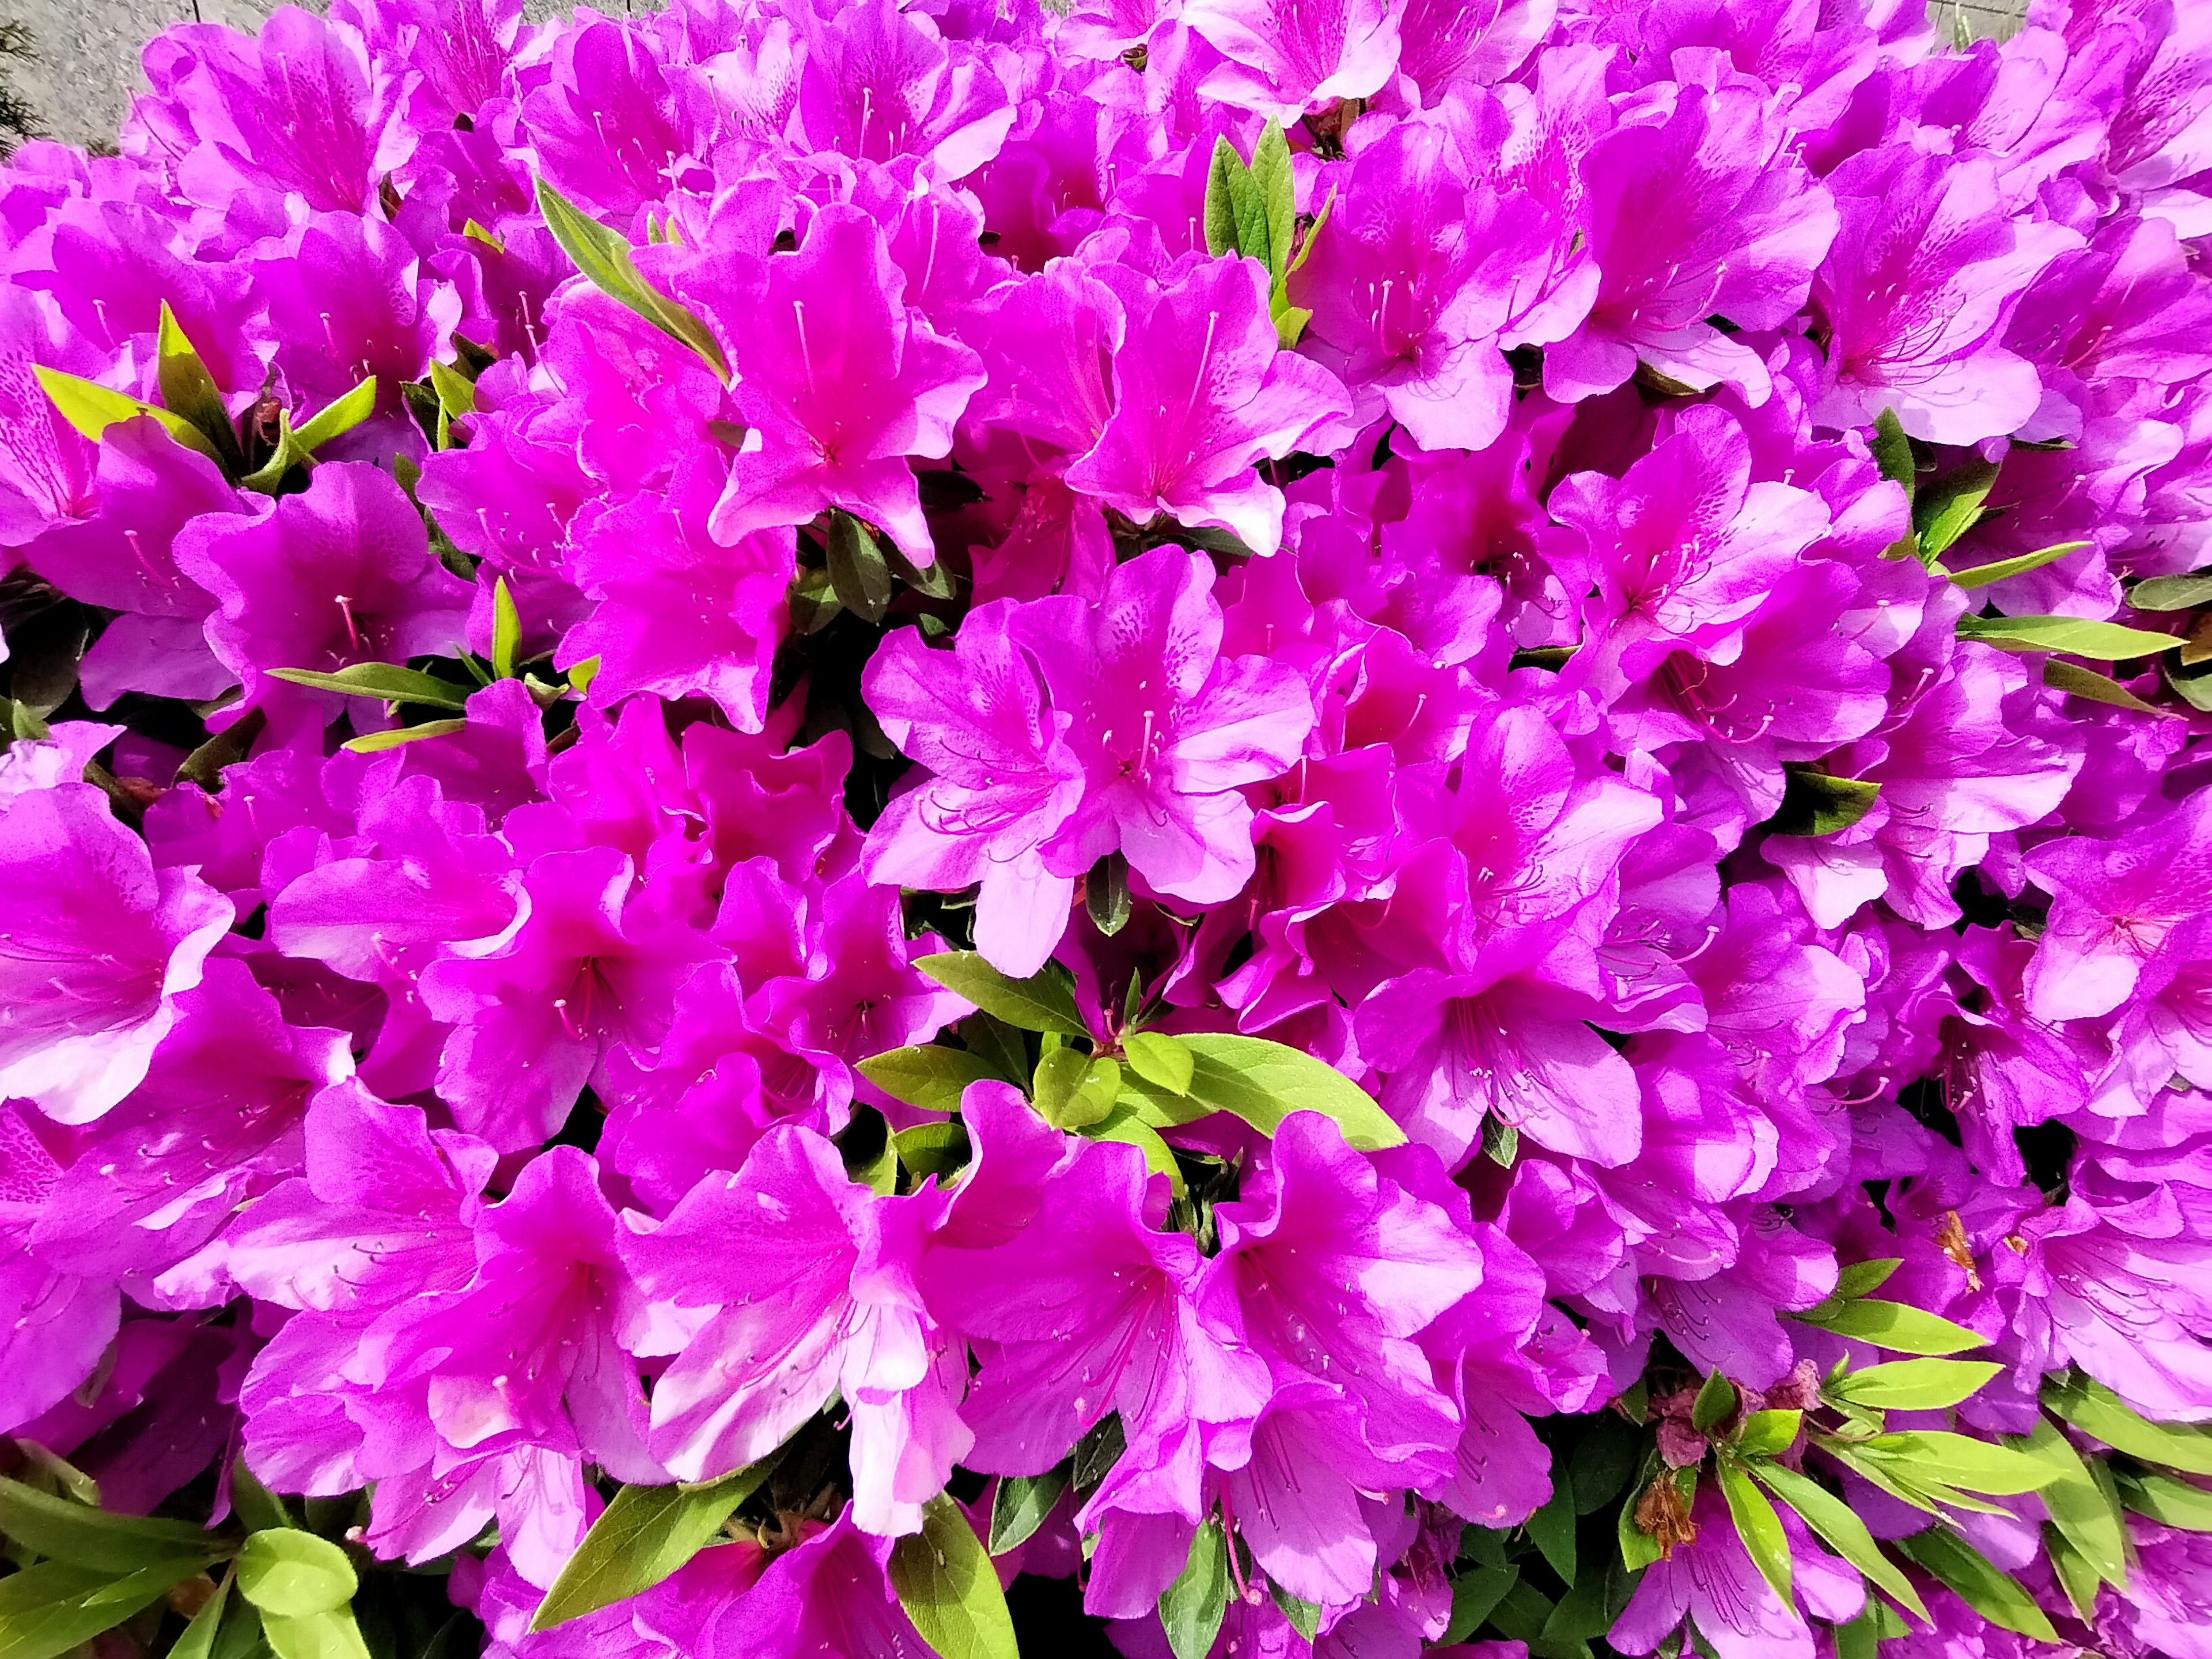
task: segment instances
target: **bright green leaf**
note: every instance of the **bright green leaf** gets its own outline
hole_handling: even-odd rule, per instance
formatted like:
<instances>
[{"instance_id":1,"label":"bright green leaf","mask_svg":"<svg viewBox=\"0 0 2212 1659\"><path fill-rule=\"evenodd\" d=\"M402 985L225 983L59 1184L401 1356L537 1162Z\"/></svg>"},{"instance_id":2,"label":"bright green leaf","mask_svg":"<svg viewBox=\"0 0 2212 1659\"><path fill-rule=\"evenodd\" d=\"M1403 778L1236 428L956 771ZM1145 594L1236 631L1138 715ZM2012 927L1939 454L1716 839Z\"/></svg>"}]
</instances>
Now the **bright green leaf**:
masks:
<instances>
[{"instance_id":1,"label":"bright green leaf","mask_svg":"<svg viewBox=\"0 0 2212 1659\"><path fill-rule=\"evenodd\" d=\"M364 753L381 752L406 744L451 734L464 730L467 722L461 719L441 719L416 725L370 732L347 741L343 745L348 750Z\"/></svg>"},{"instance_id":2,"label":"bright green leaf","mask_svg":"<svg viewBox=\"0 0 2212 1659\"><path fill-rule=\"evenodd\" d=\"M1036 1068L1032 1087L1033 1104L1046 1121L1062 1130L1076 1130L1099 1122L1113 1112L1120 1090L1121 1067L1108 1057L1094 1059L1068 1047L1045 1052Z\"/></svg>"},{"instance_id":3,"label":"bright green leaf","mask_svg":"<svg viewBox=\"0 0 2212 1659\"><path fill-rule=\"evenodd\" d=\"M1876 1436L1858 1444L1860 1455L1904 1465L1912 1480L1940 1482L1974 1492L1996 1496L2012 1496L2042 1489L2060 1478L2056 1468L2025 1454L1966 1436L1941 1431L1909 1430Z\"/></svg>"},{"instance_id":4,"label":"bright green leaf","mask_svg":"<svg viewBox=\"0 0 2212 1659\"><path fill-rule=\"evenodd\" d=\"M166 300L161 303L157 341L157 377L163 401L170 411L184 417L211 441L227 472L234 476L243 462L237 434L217 385Z\"/></svg>"},{"instance_id":5,"label":"bright green leaf","mask_svg":"<svg viewBox=\"0 0 2212 1659\"><path fill-rule=\"evenodd\" d=\"M217 1584L215 1593L194 1615L171 1650L167 1659L212 1659L218 1632L229 1607L233 1577L226 1572Z\"/></svg>"},{"instance_id":6,"label":"bright green leaf","mask_svg":"<svg viewBox=\"0 0 2212 1659\"><path fill-rule=\"evenodd\" d=\"M2168 611L2194 609L2212 604L2212 572L2198 572L2185 575L2155 578L2140 582L2128 591L2128 602L2134 609L2145 611Z\"/></svg>"},{"instance_id":7,"label":"bright green leaf","mask_svg":"<svg viewBox=\"0 0 2212 1659\"><path fill-rule=\"evenodd\" d=\"M1234 198L1248 171L1232 143L1225 136L1218 137L1211 159L1204 202L1204 228L1209 255L1218 258L1237 249L1237 219Z\"/></svg>"},{"instance_id":8,"label":"bright green leaf","mask_svg":"<svg viewBox=\"0 0 2212 1659\"><path fill-rule=\"evenodd\" d=\"M271 1528L250 1534L237 1559L236 1573L240 1593L265 1613L296 1619L328 1612L349 1602L357 1588L357 1576L342 1548L313 1534L293 1528Z\"/></svg>"},{"instance_id":9,"label":"bright green leaf","mask_svg":"<svg viewBox=\"0 0 2212 1659\"><path fill-rule=\"evenodd\" d=\"M725 383L729 380L728 366L717 340L696 314L652 287L637 269L625 238L588 217L541 177L536 183L537 199L549 230L580 270L595 286L672 337L693 348Z\"/></svg>"},{"instance_id":10,"label":"bright green leaf","mask_svg":"<svg viewBox=\"0 0 2212 1659\"><path fill-rule=\"evenodd\" d=\"M2077 1616L2086 1623L2094 1622L2094 1609L2102 1580L2097 1570L2080 1553L2056 1526L2047 1522L2041 1530L2045 1552L2053 1574Z\"/></svg>"},{"instance_id":11,"label":"bright green leaf","mask_svg":"<svg viewBox=\"0 0 2212 1659\"><path fill-rule=\"evenodd\" d=\"M1194 1054L1193 1079L1185 1095L1175 1097L1139 1080L1125 1084L1126 1091L1143 1097L1142 1115L1157 1127L1191 1122L1216 1110L1228 1110L1271 1136L1285 1117L1299 1109L1320 1112L1337 1123L1348 1146L1370 1152L1404 1143L1406 1134L1365 1091L1324 1062L1283 1044L1235 1034L1190 1034L1181 1039Z\"/></svg>"},{"instance_id":12,"label":"bright green leaf","mask_svg":"<svg viewBox=\"0 0 2212 1659\"><path fill-rule=\"evenodd\" d=\"M1863 1298L1832 1308L1818 1309L1795 1316L1843 1336L1893 1352L1918 1354L1947 1355L1986 1346L1986 1339L1948 1320L1907 1304Z\"/></svg>"},{"instance_id":13,"label":"bright green leaf","mask_svg":"<svg viewBox=\"0 0 2212 1659\"><path fill-rule=\"evenodd\" d=\"M429 366L428 379L438 398L442 413L449 419L459 418L475 413L477 405L475 383L450 365L433 359Z\"/></svg>"},{"instance_id":14,"label":"bright green leaf","mask_svg":"<svg viewBox=\"0 0 2212 1659\"><path fill-rule=\"evenodd\" d=\"M1803 1412L1793 1409L1767 1409L1750 1414L1733 1448L1737 1455L1743 1458L1771 1457L1787 1450L1796 1440L1802 1430Z\"/></svg>"},{"instance_id":15,"label":"bright green leaf","mask_svg":"<svg viewBox=\"0 0 2212 1659\"><path fill-rule=\"evenodd\" d=\"M1842 1300L1854 1300L1870 1295L1889 1279L1902 1264L1902 1258L1890 1258L1847 1264L1839 1269L1835 1296Z\"/></svg>"},{"instance_id":16,"label":"bright green leaf","mask_svg":"<svg viewBox=\"0 0 2212 1659\"><path fill-rule=\"evenodd\" d=\"M1037 1530L1072 1482L1072 1466L1065 1462L1042 1475L1022 1477L1001 1477L995 1490L990 1524L989 1552L995 1557L1018 1547Z\"/></svg>"},{"instance_id":17,"label":"bright green leaf","mask_svg":"<svg viewBox=\"0 0 2212 1659\"><path fill-rule=\"evenodd\" d=\"M265 671L273 677L296 684L356 696L372 696L386 701L459 710L466 708L467 689L412 669L392 664L372 662L352 665L334 673L282 667Z\"/></svg>"},{"instance_id":18,"label":"bright green leaf","mask_svg":"<svg viewBox=\"0 0 2212 1659\"><path fill-rule=\"evenodd\" d=\"M1577 1513L1571 1477L1564 1461L1554 1465L1552 1496L1531 1515L1527 1523L1528 1534L1547 1562L1565 1583L1574 1584L1577 1576Z\"/></svg>"},{"instance_id":19,"label":"bright green leaf","mask_svg":"<svg viewBox=\"0 0 2212 1659\"><path fill-rule=\"evenodd\" d=\"M1771 1462L1753 1466L1752 1473L1778 1498L1790 1505L1809 1528L1869 1579L1923 1620L1929 1618L1924 1604L1905 1575L1876 1545L1864 1523L1844 1500L1802 1474Z\"/></svg>"},{"instance_id":20,"label":"bright green leaf","mask_svg":"<svg viewBox=\"0 0 2212 1659\"><path fill-rule=\"evenodd\" d=\"M887 1574L902 1607L924 1641L943 1659L1018 1659L1015 1633L995 1567L957 1503L941 1492L924 1507L921 1531L900 1539L892 1550Z\"/></svg>"},{"instance_id":21,"label":"bright green leaf","mask_svg":"<svg viewBox=\"0 0 2212 1659\"><path fill-rule=\"evenodd\" d=\"M1662 1550L1654 1537L1636 1525L1633 1517L1648 1486L1640 1487L1621 1505L1617 1516L1616 1533L1623 1564L1631 1571L1640 1570L1662 1559ZM1667 1480L1670 1475L1663 1472L1656 1478Z\"/></svg>"},{"instance_id":22,"label":"bright green leaf","mask_svg":"<svg viewBox=\"0 0 2212 1659\"><path fill-rule=\"evenodd\" d=\"M1785 788L1782 803L1766 825L1772 834L1819 837L1836 834L1858 823L1872 808L1880 794L1880 781L1832 776L1813 766L1791 764L1785 767Z\"/></svg>"},{"instance_id":23,"label":"bright green leaf","mask_svg":"<svg viewBox=\"0 0 2212 1659\"><path fill-rule=\"evenodd\" d=\"M2138 1415L2106 1387L2077 1373L2070 1378L2046 1380L2042 1395L2043 1402L2062 1419L2106 1444L2143 1461L2195 1474L2212 1475L2212 1430L2190 1425L2155 1424Z\"/></svg>"},{"instance_id":24,"label":"bright green leaf","mask_svg":"<svg viewBox=\"0 0 2212 1659\"><path fill-rule=\"evenodd\" d=\"M924 1122L895 1133L890 1139L900 1163L921 1178L937 1175L942 1182L951 1179L969 1159L971 1149L965 1128L958 1121Z\"/></svg>"},{"instance_id":25,"label":"bright green leaf","mask_svg":"<svg viewBox=\"0 0 2212 1659\"><path fill-rule=\"evenodd\" d=\"M538 1607L529 1628L544 1631L637 1594L668 1577L720 1534L723 1522L769 1477L781 1455L781 1451L709 1482L666 1486L623 1486L593 1524Z\"/></svg>"},{"instance_id":26,"label":"bright green leaf","mask_svg":"<svg viewBox=\"0 0 2212 1659\"><path fill-rule=\"evenodd\" d=\"M1130 1070L1145 1082L1179 1097L1188 1094L1195 1066L1191 1049L1180 1038L1164 1033L1140 1032L1125 1035L1121 1044Z\"/></svg>"},{"instance_id":27,"label":"bright green leaf","mask_svg":"<svg viewBox=\"0 0 2212 1659\"><path fill-rule=\"evenodd\" d=\"M59 413L79 432L97 442L110 426L139 416L152 417L179 443L220 464L222 458L213 441L185 416L43 365L33 365L35 376Z\"/></svg>"},{"instance_id":28,"label":"bright green leaf","mask_svg":"<svg viewBox=\"0 0 2212 1659\"><path fill-rule=\"evenodd\" d=\"M2021 556L1950 573L1951 580L1962 589L1973 590L2030 571L2093 544L2086 540L2056 544Z\"/></svg>"},{"instance_id":29,"label":"bright green leaf","mask_svg":"<svg viewBox=\"0 0 2212 1659\"><path fill-rule=\"evenodd\" d=\"M1791 1549L1787 1536L1771 1504L1740 1466L1723 1460L1719 1468L1720 1485L1738 1534L1753 1559L1785 1607L1794 1606Z\"/></svg>"},{"instance_id":30,"label":"bright green leaf","mask_svg":"<svg viewBox=\"0 0 2212 1659\"><path fill-rule=\"evenodd\" d=\"M1716 1370L1705 1379L1692 1403L1692 1426L1701 1433L1709 1433L1729 1417L1737 1406L1737 1389L1725 1376Z\"/></svg>"},{"instance_id":31,"label":"bright green leaf","mask_svg":"<svg viewBox=\"0 0 2212 1659\"><path fill-rule=\"evenodd\" d=\"M878 1087L900 1101L928 1111L955 1112L968 1085L995 1076L993 1067L975 1054L933 1044L895 1049L858 1062L857 1069Z\"/></svg>"},{"instance_id":32,"label":"bright green leaf","mask_svg":"<svg viewBox=\"0 0 2212 1659\"><path fill-rule=\"evenodd\" d=\"M2050 1419L2039 1413L2031 1435L2005 1437L2006 1446L2055 1470L2057 1477L2038 1491L2051 1522L2096 1575L2118 1589L2125 1588L2127 1572L2124 1526L2116 1493L2098 1480L2071 1443Z\"/></svg>"},{"instance_id":33,"label":"bright green leaf","mask_svg":"<svg viewBox=\"0 0 2212 1659\"><path fill-rule=\"evenodd\" d=\"M2119 1487L2128 1509L2166 1526L2185 1530L2212 1533L2212 1491L2162 1474L2148 1471L2119 1477Z\"/></svg>"},{"instance_id":34,"label":"bright green leaf","mask_svg":"<svg viewBox=\"0 0 2212 1659\"><path fill-rule=\"evenodd\" d=\"M1206 1659L1223 1623L1231 1589L1228 1550L1231 1547L1218 1517L1211 1516L1194 1532L1185 1567L1159 1601L1158 1613L1176 1659Z\"/></svg>"},{"instance_id":35,"label":"bright green leaf","mask_svg":"<svg viewBox=\"0 0 2212 1659\"><path fill-rule=\"evenodd\" d=\"M1899 1540L1899 1547L1922 1567L1946 1584L1984 1617L2005 1628L2044 1642L2057 1642L2057 1633L2026 1590L1954 1533L1938 1526Z\"/></svg>"},{"instance_id":36,"label":"bright green leaf","mask_svg":"<svg viewBox=\"0 0 2212 1659\"><path fill-rule=\"evenodd\" d=\"M2058 616L2021 616L1984 617L1960 617L1955 628L1960 637L2008 650L2060 652L2101 661L2122 661L2156 654L2179 643L2174 636L2134 629L2106 622Z\"/></svg>"},{"instance_id":37,"label":"bright green leaf","mask_svg":"<svg viewBox=\"0 0 2212 1659\"><path fill-rule=\"evenodd\" d=\"M1873 1365L1850 1374L1828 1385L1826 1392L1834 1398L1868 1408L1911 1410L1939 1409L1955 1405L1972 1395L2003 1368L1996 1363L1923 1358Z\"/></svg>"},{"instance_id":38,"label":"bright green leaf","mask_svg":"<svg viewBox=\"0 0 2212 1659\"><path fill-rule=\"evenodd\" d=\"M263 1633L277 1659L372 1659L349 1606L300 1617L289 1617L264 1613L261 1621Z\"/></svg>"},{"instance_id":39,"label":"bright green leaf","mask_svg":"<svg viewBox=\"0 0 2212 1659\"><path fill-rule=\"evenodd\" d=\"M1885 408L1875 418L1870 447L1881 477L1903 487L1910 502L1917 488L1916 465L1908 437L1893 410Z\"/></svg>"},{"instance_id":40,"label":"bright green leaf","mask_svg":"<svg viewBox=\"0 0 2212 1659\"><path fill-rule=\"evenodd\" d=\"M580 696L587 694L591 684L599 672L602 664L602 658L596 653L569 666L566 672L571 690Z\"/></svg>"},{"instance_id":41,"label":"bright green leaf","mask_svg":"<svg viewBox=\"0 0 2212 1659\"><path fill-rule=\"evenodd\" d=\"M495 577L494 597L494 633L492 652L492 672L497 679L514 678L521 630L518 607L503 575Z\"/></svg>"},{"instance_id":42,"label":"bright green leaf","mask_svg":"<svg viewBox=\"0 0 2212 1659\"><path fill-rule=\"evenodd\" d=\"M201 1528L186 1522L112 1514L40 1492L15 1480L0 1477L0 1534L38 1555L112 1573L186 1562L193 1571L222 1553L222 1543Z\"/></svg>"},{"instance_id":43,"label":"bright green leaf","mask_svg":"<svg viewBox=\"0 0 2212 1659\"><path fill-rule=\"evenodd\" d=\"M60 1561L41 1562L0 1579L0 1659L51 1659L124 1622L200 1569L198 1561L181 1559L118 1575Z\"/></svg>"},{"instance_id":44,"label":"bright green leaf","mask_svg":"<svg viewBox=\"0 0 2212 1659\"><path fill-rule=\"evenodd\" d=\"M1083 1037L1090 1035L1065 981L1049 969L1023 981L1012 980L991 966L978 952L953 951L916 958L914 965L931 978L996 1018L1026 1030L1059 1032L1061 1036Z\"/></svg>"},{"instance_id":45,"label":"bright green leaf","mask_svg":"<svg viewBox=\"0 0 2212 1659\"><path fill-rule=\"evenodd\" d=\"M1173 1194L1179 1197L1185 1195L1187 1184L1172 1150L1152 1126L1144 1121L1130 1106L1126 1090L1122 1099L1105 1118L1085 1127L1083 1132L1089 1139L1135 1146L1143 1154L1149 1171L1168 1176Z\"/></svg>"},{"instance_id":46,"label":"bright green leaf","mask_svg":"<svg viewBox=\"0 0 2212 1659\"><path fill-rule=\"evenodd\" d=\"M376 377L368 377L340 398L324 406L313 417L294 429L293 437L298 447L311 456L319 447L363 422L374 412L378 387Z\"/></svg>"}]
</instances>

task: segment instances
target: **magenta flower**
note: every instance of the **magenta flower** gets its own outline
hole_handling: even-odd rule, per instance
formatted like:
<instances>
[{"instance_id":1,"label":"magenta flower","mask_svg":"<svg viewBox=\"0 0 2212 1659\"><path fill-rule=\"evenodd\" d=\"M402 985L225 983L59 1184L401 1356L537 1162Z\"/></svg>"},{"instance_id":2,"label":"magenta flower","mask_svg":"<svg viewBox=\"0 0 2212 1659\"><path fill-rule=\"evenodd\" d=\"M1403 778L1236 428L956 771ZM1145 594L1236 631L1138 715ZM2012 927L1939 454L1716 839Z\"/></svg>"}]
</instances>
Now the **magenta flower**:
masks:
<instances>
[{"instance_id":1,"label":"magenta flower","mask_svg":"<svg viewBox=\"0 0 2212 1659\"><path fill-rule=\"evenodd\" d=\"M1635 1595L1607 1637L1624 1654L1652 1653L1687 1620L1722 1659L1765 1659L1766 1655L1811 1659L1817 1650L1811 1628L1797 1607L1785 1603L1755 1567L1714 1484L1705 1481L1691 1514L1696 1536L1646 1570ZM1835 1623L1849 1622L1863 1606L1865 1591L1857 1573L1825 1552L1790 1511L1782 1510L1782 1526L1792 1548L1795 1589L1807 1612Z\"/></svg>"}]
</instances>

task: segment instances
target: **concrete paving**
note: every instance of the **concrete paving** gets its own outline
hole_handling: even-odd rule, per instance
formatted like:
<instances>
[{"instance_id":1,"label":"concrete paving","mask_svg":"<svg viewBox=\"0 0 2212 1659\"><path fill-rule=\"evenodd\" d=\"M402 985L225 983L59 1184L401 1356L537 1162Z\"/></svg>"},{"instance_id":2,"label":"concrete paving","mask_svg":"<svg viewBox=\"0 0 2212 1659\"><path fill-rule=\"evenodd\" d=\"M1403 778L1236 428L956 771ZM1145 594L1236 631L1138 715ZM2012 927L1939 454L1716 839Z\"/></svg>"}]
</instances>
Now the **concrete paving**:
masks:
<instances>
[{"instance_id":1,"label":"concrete paving","mask_svg":"<svg viewBox=\"0 0 2212 1659\"><path fill-rule=\"evenodd\" d=\"M275 9L281 0L0 0L0 17L19 18L33 33L35 58L9 65L8 71L46 136L78 145L112 141L134 92L143 85L139 70L139 50L149 38L172 22L199 17L252 30ZM2027 0L1930 0L1939 24L1954 20L1975 37L2004 34L2015 27ZM532 0L528 11L536 18L568 9L556 0ZM637 9L656 9L661 0L632 0ZM602 9L613 10L620 0L599 0Z\"/></svg>"}]
</instances>

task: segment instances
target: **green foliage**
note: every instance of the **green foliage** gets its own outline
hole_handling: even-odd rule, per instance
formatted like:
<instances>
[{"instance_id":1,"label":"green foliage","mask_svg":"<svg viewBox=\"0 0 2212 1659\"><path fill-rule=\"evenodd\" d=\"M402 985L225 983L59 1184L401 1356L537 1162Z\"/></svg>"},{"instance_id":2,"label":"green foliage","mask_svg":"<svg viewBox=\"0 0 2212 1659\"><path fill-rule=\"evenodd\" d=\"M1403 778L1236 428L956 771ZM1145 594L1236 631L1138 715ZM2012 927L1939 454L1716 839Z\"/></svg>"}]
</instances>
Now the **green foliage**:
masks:
<instances>
[{"instance_id":1,"label":"green foliage","mask_svg":"<svg viewBox=\"0 0 2212 1659\"><path fill-rule=\"evenodd\" d=\"M943 1659L1017 1659L1017 1646L1011 1616L991 1558L956 1501L941 1492L926 1504L921 1532L898 1540L891 1553L887 1574L902 1607L923 1639Z\"/></svg>"},{"instance_id":2,"label":"green foliage","mask_svg":"<svg viewBox=\"0 0 2212 1659\"><path fill-rule=\"evenodd\" d=\"M692 348L724 382L729 380L728 364L713 333L696 313L654 289L636 268L630 245L620 234L591 219L541 177L536 182L536 198L548 228L581 274L593 285L676 340Z\"/></svg>"},{"instance_id":3,"label":"green foliage","mask_svg":"<svg viewBox=\"0 0 2212 1659\"><path fill-rule=\"evenodd\" d=\"M530 1626L533 1632L547 1630L648 1589L677 1571L720 1534L724 1522L772 1474L779 1457L776 1454L709 1482L657 1487L623 1486L592 1527L538 1607Z\"/></svg>"}]
</instances>

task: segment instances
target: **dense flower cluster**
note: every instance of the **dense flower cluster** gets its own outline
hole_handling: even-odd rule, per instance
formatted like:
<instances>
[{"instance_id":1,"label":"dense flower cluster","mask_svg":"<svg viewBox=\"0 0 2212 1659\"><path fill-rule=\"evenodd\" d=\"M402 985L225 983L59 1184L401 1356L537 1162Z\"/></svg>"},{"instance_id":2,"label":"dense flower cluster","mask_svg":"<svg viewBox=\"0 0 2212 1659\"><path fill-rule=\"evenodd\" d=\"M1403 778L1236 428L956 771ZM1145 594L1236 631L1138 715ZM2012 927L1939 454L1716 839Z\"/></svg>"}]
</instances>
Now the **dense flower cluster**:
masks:
<instances>
[{"instance_id":1,"label":"dense flower cluster","mask_svg":"<svg viewBox=\"0 0 2212 1659\"><path fill-rule=\"evenodd\" d=\"M342 0L159 37L117 155L28 144L0 175L0 604L13 741L0 765L0 1531L14 1540L0 1619L58 1598L46 1654L99 1634L118 1659L255 1612L283 1659L360 1646L337 1575L398 1642L428 1585L520 1659L999 1655L1013 1576L1064 1580L1134 1656L1586 1654L2212 1656L2212 22L2196 0L2043 0L2005 45L1942 40L1916 0L707 0L526 28L519 0ZM73 1528L107 1528L160 1563L105 1590Z\"/></svg>"}]
</instances>

